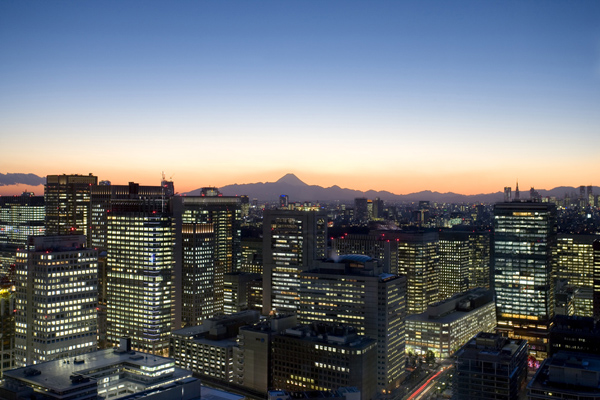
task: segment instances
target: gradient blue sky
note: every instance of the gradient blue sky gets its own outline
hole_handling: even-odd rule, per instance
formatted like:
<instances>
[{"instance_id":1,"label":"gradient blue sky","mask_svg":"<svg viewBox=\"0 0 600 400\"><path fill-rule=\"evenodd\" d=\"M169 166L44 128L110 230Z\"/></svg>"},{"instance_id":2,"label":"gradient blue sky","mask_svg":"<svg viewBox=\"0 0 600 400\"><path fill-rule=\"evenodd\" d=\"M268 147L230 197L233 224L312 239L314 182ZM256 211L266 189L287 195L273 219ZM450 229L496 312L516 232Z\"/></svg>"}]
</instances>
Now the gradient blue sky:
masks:
<instances>
[{"instance_id":1,"label":"gradient blue sky","mask_svg":"<svg viewBox=\"0 0 600 400\"><path fill-rule=\"evenodd\" d=\"M0 2L0 172L45 174L92 173L116 183L158 184L161 170L174 179L177 191L184 192L203 186L275 180L290 171L310 184L407 193L427 189L470 194L497 191L519 179L521 189L596 184L600 165L600 2L596 1L419 1L176 1L6 1Z\"/></svg>"}]
</instances>

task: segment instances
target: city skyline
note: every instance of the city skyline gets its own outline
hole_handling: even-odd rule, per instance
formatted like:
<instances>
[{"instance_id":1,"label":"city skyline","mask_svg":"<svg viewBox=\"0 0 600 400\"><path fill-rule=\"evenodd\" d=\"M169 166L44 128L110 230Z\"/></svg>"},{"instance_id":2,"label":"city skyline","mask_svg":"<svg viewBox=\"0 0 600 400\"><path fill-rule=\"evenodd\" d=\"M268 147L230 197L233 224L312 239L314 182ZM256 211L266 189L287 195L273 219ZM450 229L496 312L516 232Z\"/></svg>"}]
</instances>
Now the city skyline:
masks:
<instances>
[{"instance_id":1,"label":"city skyline","mask_svg":"<svg viewBox=\"0 0 600 400\"><path fill-rule=\"evenodd\" d=\"M205 186L219 187L235 183L272 182L291 172L309 184L405 194L426 190L472 194L497 192L519 180L522 189L593 184L598 167L600 83L600 4L593 2L563 3L516 2L488 3L461 1L448 6L433 2L405 3L401 2L251 3L158 2L96 3L86 1L75 4L7 2L0 4L0 46L4 49L0 66L0 135L3 151L2 173L89 174L120 184L135 181L147 186L159 184L161 171L172 177L180 194ZM0 186L0 194L18 194L28 187Z\"/></svg>"}]
</instances>

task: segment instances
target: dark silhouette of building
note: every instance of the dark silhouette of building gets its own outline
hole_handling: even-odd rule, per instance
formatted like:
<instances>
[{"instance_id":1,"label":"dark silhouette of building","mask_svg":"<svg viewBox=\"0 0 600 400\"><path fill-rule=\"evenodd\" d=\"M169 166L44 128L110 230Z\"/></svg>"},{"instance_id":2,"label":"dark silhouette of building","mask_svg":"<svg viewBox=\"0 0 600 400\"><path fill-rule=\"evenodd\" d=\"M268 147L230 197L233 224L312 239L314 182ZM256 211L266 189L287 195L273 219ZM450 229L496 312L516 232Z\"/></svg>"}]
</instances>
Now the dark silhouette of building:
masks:
<instances>
[{"instance_id":1,"label":"dark silhouette of building","mask_svg":"<svg viewBox=\"0 0 600 400\"><path fill-rule=\"evenodd\" d=\"M600 399L600 356L590 354L566 352L561 351L544 361L527 387L528 400L566 399L575 400L591 400Z\"/></svg>"},{"instance_id":2,"label":"dark silhouette of building","mask_svg":"<svg viewBox=\"0 0 600 400\"><path fill-rule=\"evenodd\" d=\"M511 339L495 334L481 332L458 351L456 358L456 367L453 388L454 392L453 398L457 400L515 400L519 398L519 391L527 375L527 342L523 340Z\"/></svg>"},{"instance_id":3,"label":"dark silhouette of building","mask_svg":"<svg viewBox=\"0 0 600 400\"><path fill-rule=\"evenodd\" d=\"M554 319L554 324L550 331L550 356L562 351L567 351L594 354L600 356L600 324L590 317L581 317L575 316L557 315Z\"/></svg>"}]
</instances>

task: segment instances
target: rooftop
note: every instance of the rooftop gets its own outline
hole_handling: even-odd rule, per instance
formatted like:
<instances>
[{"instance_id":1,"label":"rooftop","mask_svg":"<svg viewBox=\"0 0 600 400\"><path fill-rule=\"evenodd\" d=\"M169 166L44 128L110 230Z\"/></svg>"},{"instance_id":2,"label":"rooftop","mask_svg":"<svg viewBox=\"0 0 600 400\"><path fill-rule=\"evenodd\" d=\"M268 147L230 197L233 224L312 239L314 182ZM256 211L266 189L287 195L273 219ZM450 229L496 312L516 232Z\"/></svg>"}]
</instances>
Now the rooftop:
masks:
<instances>
[{"instance_id":1,"label":"rooftop","mask_svg":"<svg viewBox=\"0 0 600 400\"><path fill-rule=\"evenodd\" d=\"M173 359L143 353L129 352L108 349L88 353L72 358L51 361L3 372L5 378L12 378L27 383L28 385L41 386L55 392L63 391L70 388L74 388L78 385L87 383L71 379L75 375L92 377L100 371L105 371L121 367L125 364L141 370L152 371L163 368L174 367ZM174 373L168 376L175 379L182 379L191 376L191 372L178 368L174 368Z\"/></svg>"}]
</instances>

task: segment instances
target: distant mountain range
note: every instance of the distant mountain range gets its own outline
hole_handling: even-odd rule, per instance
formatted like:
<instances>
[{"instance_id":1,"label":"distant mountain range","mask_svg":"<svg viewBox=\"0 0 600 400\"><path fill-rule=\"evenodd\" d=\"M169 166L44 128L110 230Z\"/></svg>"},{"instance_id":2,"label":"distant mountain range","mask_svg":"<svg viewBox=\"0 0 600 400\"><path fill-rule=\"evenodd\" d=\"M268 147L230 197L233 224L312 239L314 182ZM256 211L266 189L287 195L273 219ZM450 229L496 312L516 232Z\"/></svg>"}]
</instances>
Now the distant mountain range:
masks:
<instances>
[{"instance_id":1,"label":"distant mountain range","mask_svg":"<svg viewBox=\"0 0 600 400\"><path fill-rule=\"evenodd\" d=\"M504 197L503 192L498 192L486 194L464 195L450 192L446 193L433 192L428 190L404 195L399 195L386 191L380 191L370 190L366 192L333 186L326 188L316 185L308 185L293 174L287 174L275 182L263 182L247 184L237 184L229 185L219 188L223 195L246 195L252 199L256 198L260 201L277 201L280 195L288 195L290 202L299 202L310 201L329 202L333 201L350 202L359 197L365 197L371 199L379 198L387 202L412 202L423 201L455 203L491 203L502 201ZM549 190L537 190L541 196L563 198L567 192L570 195L579 193L579 188L562 186ZM521 199L529 199L529 190L521 191ZM197 189L185 194L190 195L199 195L202 189ZM593 188L595 194L600 193L599 187Z\"/></svg>"}]
</instances>

